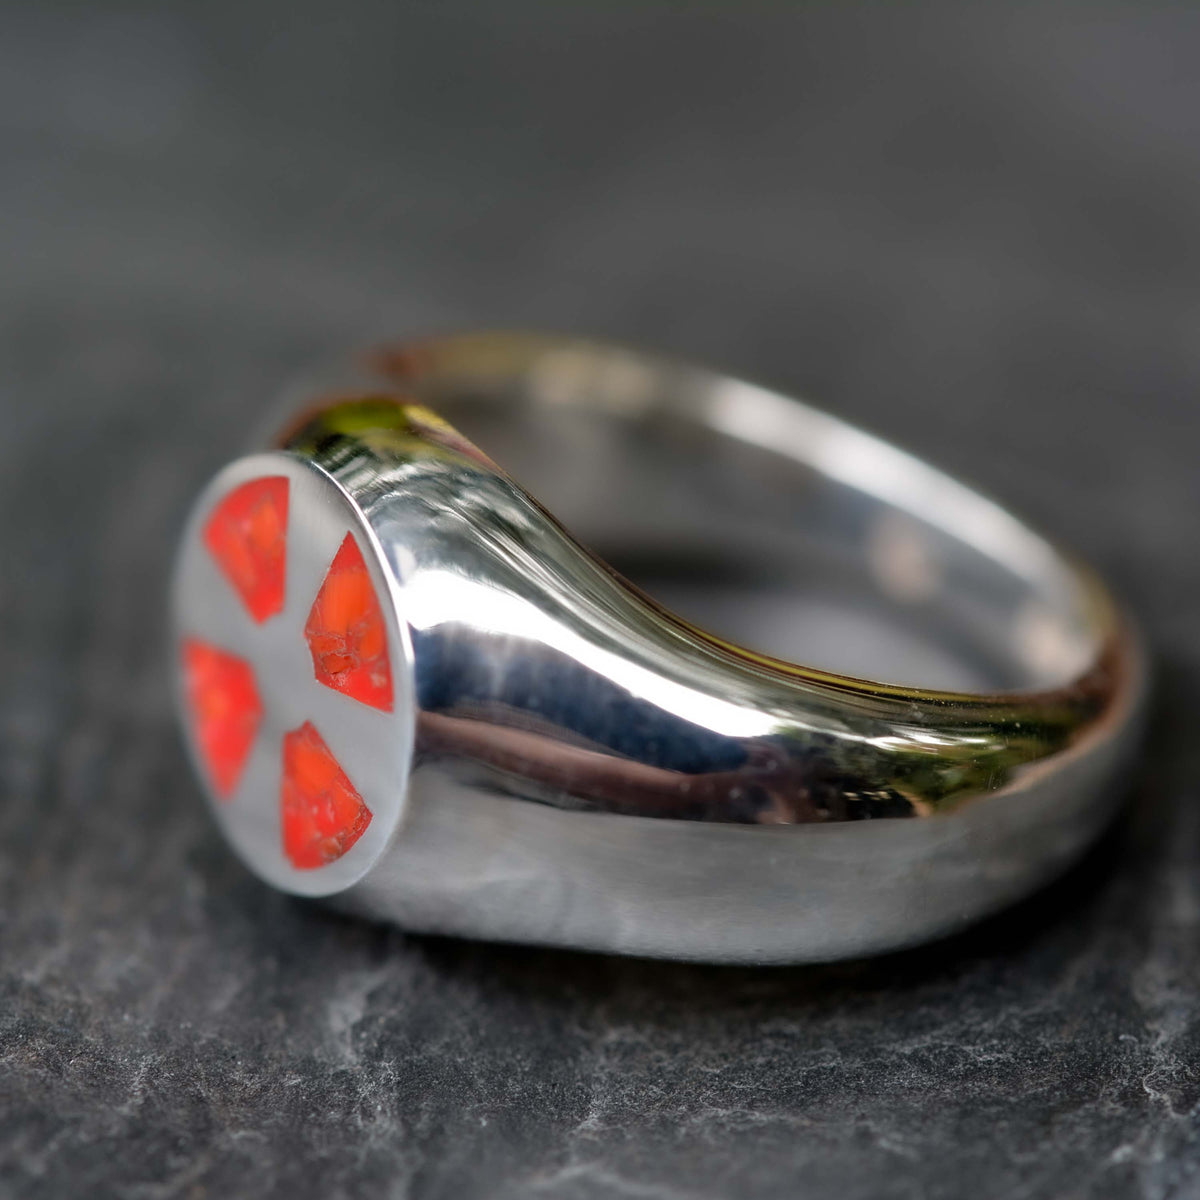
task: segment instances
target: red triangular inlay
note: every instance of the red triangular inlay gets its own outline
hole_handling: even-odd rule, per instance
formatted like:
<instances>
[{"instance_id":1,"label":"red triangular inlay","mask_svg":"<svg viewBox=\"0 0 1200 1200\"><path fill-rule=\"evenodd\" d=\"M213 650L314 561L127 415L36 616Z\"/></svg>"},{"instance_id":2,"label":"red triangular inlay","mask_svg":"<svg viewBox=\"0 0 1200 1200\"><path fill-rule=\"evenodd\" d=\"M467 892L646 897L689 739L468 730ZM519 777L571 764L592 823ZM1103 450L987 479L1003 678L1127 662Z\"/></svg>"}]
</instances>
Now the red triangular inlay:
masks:
<instances>
[{"instance_id":1,"label":"red triangular inlay","mask_svg":"<svg viewBox=\"0 0 1200 1200\"><path fill-rule=\"evenodd\" d=\"M192 719L193 735L214 789L222 799L228 799L238 783L258 730L263 711L252 669L243 659L197 639L186 639L182 645L185 692Z\"/></svg>"},{"instance_id":2,"label":"red triangular inlay","mask_svg":"<svg viewBox=\"0 0 1200 1200\"><path fill-rule=\"evenodd\" d=\"M393 692L384 616L361 552L353 535L347 534L330 567L308 618L305 634L312 656L316 680L374 708L391 712L393 707Z\"/></svg>"},{"instance_id":3,"label":"red triangular inlay","mask_svg":"<svg viewBox=\"0 0 1200 1200\"><path fill-rule=\"evenodd\" d=\"M353 846L370 824L372 814L313 725L309 722L285 735L283 748L282 829L284 851L291 864L298 869L311 869L323 866L341 857Z\"/></svg>"},{"instance_id":4,"label":"red triangular inlay","mask_svg":"<svg viewBox=\"0 0 1200 1200\"><path fill-rule=\"evenodd\" d=\"M238 593L254 620L260 624L283 609L285 596L286 543L288 508L288 478L279 476L259 478L243 484L225 496L209 518L204 531L204 542L225 576Z\"/></svg>"}]
</instances>

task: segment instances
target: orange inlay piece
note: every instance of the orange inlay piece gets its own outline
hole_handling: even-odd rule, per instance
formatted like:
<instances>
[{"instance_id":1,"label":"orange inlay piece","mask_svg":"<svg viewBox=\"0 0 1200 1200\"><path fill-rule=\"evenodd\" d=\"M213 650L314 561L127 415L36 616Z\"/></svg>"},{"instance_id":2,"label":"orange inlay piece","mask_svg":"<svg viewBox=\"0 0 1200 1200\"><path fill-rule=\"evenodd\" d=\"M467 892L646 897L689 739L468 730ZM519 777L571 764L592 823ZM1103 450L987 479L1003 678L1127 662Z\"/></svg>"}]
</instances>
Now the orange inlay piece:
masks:
<instances>
[{"instance_id":1,"label":"orange inlay piece","mask_svg":"<svg viewBox=\"0 0 1200 1200\"><path fill-rule=\"evenodd\" d=\"M228 494L215 509L204 529L204 543L256 622L260 624L283 609L285 594L286 542L288 507L288 479L284 477L263 477L243 484Z\"/></svg>"},{"instance_id":2,"label":"orange inlay piece","mask_svg":"<svg viewBox=\"0 0 1200 1200\"><path fill-rule=\"evenodd\" d=\"M316 679L323 684L375 708L391 712L393 707L393 690L384 617L361 552L353 536L348 534L334 558L308 618L305 634L312 656Z\"/></svg>"},{"instance_id":3,"label":"orange inlay piece","mask_svg":"<svg viewBox=\"0 0 1200 1200\"><path fill-rule=\"evenodd\" d=\"M283 748L282 825L284 852L297 869L310 869L320 867L338 859L351 848L371 823L372 814L313 725L309 722L285 735Z\"/></svg>"},{"instance_id":4,"label":"orange inlay piece","mask_svg":"<svg viewBox=\"0 0 1200 1200\"><path fill-rule=\"evenodd\" d=\"M258 730L263 711L252 668L242 659L198 639L186 639L182 645L185 692L192 719L193 734L213 787L222 800L228 800L239 780Z\"/></svg>"}]
</instances>

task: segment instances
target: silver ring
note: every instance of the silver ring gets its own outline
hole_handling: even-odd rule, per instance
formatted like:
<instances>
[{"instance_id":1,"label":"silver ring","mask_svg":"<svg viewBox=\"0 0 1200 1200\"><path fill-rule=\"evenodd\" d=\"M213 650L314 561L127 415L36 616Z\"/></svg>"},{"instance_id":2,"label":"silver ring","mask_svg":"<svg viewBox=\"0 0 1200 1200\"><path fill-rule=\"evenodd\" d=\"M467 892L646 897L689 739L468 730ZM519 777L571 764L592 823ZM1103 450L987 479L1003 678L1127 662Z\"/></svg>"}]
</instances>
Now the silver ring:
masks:
<instances>
[{"instance_id":1,"label":"silver ring","mask_svg":"<svg viewBox=\"0 0 1200 1200\"><path fill-rule=\"evenodd\" d=\"M1075 860L1112 815L1144 707L1145 663L1129 623L1094 576L990 501L902 452L804 404L756 386L622 348L556 337L486 334L439 339L384 353L307 392L269 449L229 464L200 495L182 540L172 595L178 704L189 750L221 830L250 868L274 886L427 932L709 961L818 961L890 950L954 931L1028 893Z\"/></svg>"}]
</instances>

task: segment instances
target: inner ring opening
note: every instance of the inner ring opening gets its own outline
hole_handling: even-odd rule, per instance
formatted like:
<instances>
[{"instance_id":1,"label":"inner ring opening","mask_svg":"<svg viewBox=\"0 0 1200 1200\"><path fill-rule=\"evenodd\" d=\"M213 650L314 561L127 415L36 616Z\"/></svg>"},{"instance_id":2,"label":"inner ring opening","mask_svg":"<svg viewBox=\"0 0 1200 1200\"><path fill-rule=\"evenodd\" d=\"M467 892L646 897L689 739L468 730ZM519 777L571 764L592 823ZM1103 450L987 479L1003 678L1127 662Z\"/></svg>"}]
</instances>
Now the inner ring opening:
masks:
<instances>
[{"instance_id":1,"label":"inner ring opening","mask_svg":"<svg viewBox=\"0 0 1200 1200\"><path fill-rule=\"evenodd\" d=\"M500 366L468 338L437 344L415 382L417 393L539 499L578 539L650 595L689 621L753 650L832 672L914 687L974 692L1051 688L1080 676L1098 651L1099 636L1084 582L1045 542L991 503L917 460L806 405L747 384L609 347L535 340Z\"/></svg>"}]
</instances>

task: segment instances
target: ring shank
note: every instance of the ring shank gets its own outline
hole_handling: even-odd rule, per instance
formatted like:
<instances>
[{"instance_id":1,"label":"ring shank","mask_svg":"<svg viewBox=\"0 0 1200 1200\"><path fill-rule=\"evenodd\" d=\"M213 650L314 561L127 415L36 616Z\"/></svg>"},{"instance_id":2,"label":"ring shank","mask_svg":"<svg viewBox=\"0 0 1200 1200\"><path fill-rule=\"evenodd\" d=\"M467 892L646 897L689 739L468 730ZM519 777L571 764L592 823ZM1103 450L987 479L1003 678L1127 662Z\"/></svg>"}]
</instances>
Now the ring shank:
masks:
<instances>
[{"instance_id":1,"label":"ring shank","mask_svg":"<svg viewBox=\"0 0 1200 1200\"><path fill-rule=\"evenodd\" d=\"M950 931L1028 892L1074 859L1112 816L1116 777L1135 743L1145 677L1137 644L1100 584L998 507L900 451L800 403L747 384L624 349L556 338L493 333L432 341L376 358L372 371L339 384L281 443L332 476L364 513L388 560L402 617L411 626L417 735L402 828L377 866L337 902L418 930L664 956L730 961L806 961L883 951ZM742 647L682 620L606 569L600 557L646 580L651 593L686 583L693 597L725 588L733 615L762 592L778 599L779 628L801 638L794 662L771 656L772 631L752 627ZM386 430L338 423L365 396L387 400ZM878 669L847 670L853 654L875 646ZM894 644L938 652L887 657Z\"/></svg>"}]
</instances>

